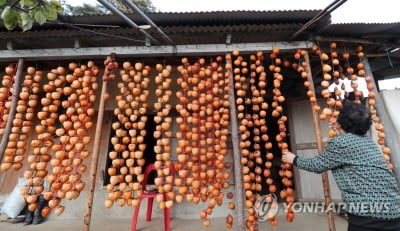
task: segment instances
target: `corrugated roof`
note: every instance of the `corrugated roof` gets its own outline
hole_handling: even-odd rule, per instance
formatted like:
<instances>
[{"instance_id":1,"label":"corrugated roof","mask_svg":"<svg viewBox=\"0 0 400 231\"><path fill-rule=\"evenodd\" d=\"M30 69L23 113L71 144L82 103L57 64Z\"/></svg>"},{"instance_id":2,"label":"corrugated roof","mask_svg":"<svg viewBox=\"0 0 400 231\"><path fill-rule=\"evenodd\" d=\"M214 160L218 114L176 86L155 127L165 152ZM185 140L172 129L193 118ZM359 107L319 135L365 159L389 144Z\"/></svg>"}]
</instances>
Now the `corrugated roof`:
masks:
<instances>
[{"instance_id":1,"label":"corrugated roof","mask_svg":"<svg viewBox=\"0 0 400 231\"><path fill-rule=\"evenodd\" d=\"M295 10L293 11L229 11L207 12L171 13L152 13L146 14L160 29L172 39L176 45L241 43L276 42L290 41L293 35L301 29L308 22L321 12L317 10ZM81 47L145 46L145 36L137 29L133 28L117 15L100 15L96 16L61 16L57 22L50 22L40 27L35 27L31 30L26 32L14 31L8 31L0 25L0 50L7 50L11 47L15 50L24 50L40 48L75 48L78 40ZM378 24L330 24L330 14L311 27L307 29L297 40L313 40L315 36L324 36L333 40L338 37L345 37L347 41L362 39L368 39L372 41L368 51L384 54L385 50L391 47L400 47L400 23ZM139 14L130 14L127 16L138 25L148 24ZM159 41L165 42L160 34L154 28L146 31ZM395 53L391 54L391 63L400 62L400 56Z\"/></svg>"},{"instance_id":2,"label":"corrugated roof","mask_svg":"<svg viewBox=\"0 0 400 231\"><path fill-rule=\"evenodd\" d=\"M292 10L290 11L230 11L175 13L148 13L147 16L168 35L174 37L175 44L214 43L224 43L226 34L232 34L232 42L243 41L286 41L290 39L291 35L319 13L319 10ZM0 49L6 49L5 40L13 41L15 50L21 47L32 47L54 45L58 39L65 38L65 46L71 46L75 43L67 41L76 38L89 38L81 42L81 46L103 46L108 46L121 44L134 45L143 45L144 37L138 30L129 26L127 22L115 15L81 16L67 16L63 15L57 22L50 22L40 27L35 27L28 32L8 31L4 28L0 28ZM320 35L327 36L345 36L359 38L379 34L399 34L399 24L351 24L329 24L329 14L319 26L306 32L308 36ZM146 24L145 20L138 14L129 14L128 16L138 25ZM35 42L34 39L47 39L54 42L45 43ZM153 36L161 38L155 29L147 31ZM110 36L114 36L111 41Z\"/></svg>"},{"instance_id":3,"label":"corrugated roof","mask_svg":"<svg viewBox=\"0 0 400 231\"><path fill-rule=\"evenodd\" d=\"M146 15L163 30L167 33L177 34L181 33L210 33L219 32L223 33L247 30L254 32L259 31L271 32L284 31L295 31L318 14L320 10L298 10L294 11L230 11L208 12L172 13L150 13ZM0 25L0 40L22 38L56 38L63 37L67 38L76 37L78 38L87 36L92 37L98 36L102 37L102 33L106 34L111 33L129 35L142 37L138 31L130 27L127 22L115 15L99 15L97 16L60 16L59 21L47 23L39 27L35 27L31 30L23 33L18 31L8 31ZM320 31L312 31L313 34L358 37L373 34L380 34L384 33L393 34L399 34L399 23L383 24L351 24L329 24L325 23L324 27L318 28ZM129 14L128 17L132 19L136 24L141 25L146 24L145 20L138 14ZM289 38L276 36L280 40L286 40ZM150 30L149 33L156 34L155 31ZM324 21L330 21L328 16ZM88 30L92 30L95 33L89 33ZM81 30L75 29L79 27Z\"/></svg>"},{"instance_id":4,"label":"corrugated roof","mask_svg":"<svg viewBox=\"0 0 400 231\"><path fill-rule=\"evenodd\" d=\"M326 28L318 32L321 35L327 35L346 36L363 38L366 37L370 37L374 35L380 34L381 36L386 34L390 35L394 38L400 38L400 23L373 23L375 24L369 23L365 24L363 23L349 24L333 24ZM396 34L399 36L392 36Z\"/></svg>"},{"instance_id":5,"label":"corrugated roof","mask_svg":"<svg viewBox=\"0 0 400 231\"><path fill-rule=\"evenodd\" d=\"M285 40L303 25L318 14L318 10L301 10L299 11L239 11L176 13L150 13L146 15L169 36L174 37L174 44L196 44L225 43L227 33L232 35L231 43L242 42L263 42ZM101 15L97 16L60 16L58 22L50 22L40 27L35 27L31 30L23 33L16 31L8 31L3 28L0 32L0 49L5 49L6 45L1 40L12 40L14 49L25 49L63 47L73 47L75 37L81 40L80 46L84 47L101 46L134 45L143 45L145 40L144 35L138 30L130 26L126 21L115 15ZM146 24L145 20L137 14L126 15L138 25ZM153 36L163 41L159 33L154 28L146 31ZM66 39L63 44L56 44L62 38ZM47 43L42 43L42 39L48 39Z\"/></svg>"},{"instance_id":6,"label":"corrugated roof","mask_svg":"<svg viewBox=\"0 0 400 231\"><path fill-rule=\"evenodd\" d=\"M290 23L305 23L319 13L319 10L300 10L298 11L227 11L205 12L175 13L148 13L147 16L159 26L186 25L198 26L207 25L223 25L246 24L267 24ZM103 25L129 25L117 16L113 15L102 15L100 16L61 16L60 21L68 23L79 23ZM146 23L140 15L136 14L127 14L127 16L133 20L137 25L146 24Z\"/></svg>"},{"instance_id":7,"label":"corrugated roof","mask_svg":"<svg viewBox=\"0 0 400 231\"><path fill-rule=\"evenodd\" d=\"M92 29L89 31L84 31L76 29L67 29L63 30L57 29L50 29L38 32L34 31L22 33L4 32L0 32L1 39L6 40L12 40L15 47L27 49L44 48L62 48L73 47L75 39L80 39L80 47L90 47L97 46L101 47L118 46L141 46L144 42L144 36L133 28L122 27L120 28L106 28ZM161 29L177 44L225 44L227 34L231 34L231 43L244 43L267 42L277 41L289 37L303 25L301 24L270 24L253 25L241 24L243 25L213 26L168 26ZM46 39L47 43L43 43L43 39Z\"/></svg>"},{"instance_id":8,"label":"corrugated roof","mask_svg":"<svg viewBox=\"0 0 400 231\"><path fill-rule=\"evenodd\" d=\"M283 24L292 24L290 23L304 24L316 15L320 11L303 10L305 11L240 11L192 13L150 13L146 15L157 25L162 28L165 27L190 26L196 27L203 26L219 26L242 25L260 25ZM82 16L59 16L59 20L54 22L48 22L41 26L35 25L32 30L25 32L27 35L36 32L42 32L47 33L47 30L52 29L68 29L72 26L77 26L92 29L118 27L130 27L129 24L118 16L114 15ZM137 14L128 14L127 16L138 25L147 24L143 18ZM4 28L0 21L0 33L9 32ZM64 36L68 36L66 33ZM15 32L19 34L16 30Z\"/></svg>"},{"instance_id":9,"label":"corrugated roof","mask_svg":"<svg viewBox=\"0 0 400 231\"><path fill-rule=\"evenodd\" d=\"M231 11L209 12L181 13L173 13L169 15L163 14L154 14L156 15L149 14L149 17L157 23L157 25L162 26L174 24L175 25L194 25L198 26L203 25L223 25L246 24L268 24L291 23L304 23L316 15L319 11L304 10L302 11Z\"/></svg>"}]
</instances>

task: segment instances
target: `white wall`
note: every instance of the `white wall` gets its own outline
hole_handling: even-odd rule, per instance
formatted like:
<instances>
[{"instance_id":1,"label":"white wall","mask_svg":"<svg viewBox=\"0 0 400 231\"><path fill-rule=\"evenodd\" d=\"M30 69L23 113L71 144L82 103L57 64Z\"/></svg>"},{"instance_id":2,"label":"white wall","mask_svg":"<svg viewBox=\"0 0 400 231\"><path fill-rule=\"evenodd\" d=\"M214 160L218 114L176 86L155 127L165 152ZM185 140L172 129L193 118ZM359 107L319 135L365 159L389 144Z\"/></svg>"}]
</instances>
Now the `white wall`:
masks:
<instances>
[{"instance_id":1,"label":"white wall","mask_svg":"<svg viewBox=\"0 0 400 231\"><path fill-rule=\"evenodd\" d=\"M400 138L400 108L399 104L400 98L400 90L385 90L380 92L380 93L382 97L386 108L393 124L396 136Z\"/></svg>"}]
</instances>

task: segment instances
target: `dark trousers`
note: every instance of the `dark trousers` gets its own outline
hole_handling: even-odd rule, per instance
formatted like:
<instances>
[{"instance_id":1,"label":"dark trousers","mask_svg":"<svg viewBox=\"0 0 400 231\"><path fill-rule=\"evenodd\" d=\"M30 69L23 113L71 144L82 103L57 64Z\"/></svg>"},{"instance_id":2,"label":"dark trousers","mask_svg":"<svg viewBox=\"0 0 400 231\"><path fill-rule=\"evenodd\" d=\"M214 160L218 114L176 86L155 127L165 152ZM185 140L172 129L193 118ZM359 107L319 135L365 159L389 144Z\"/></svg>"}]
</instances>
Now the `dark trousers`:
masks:
<instances>
[{"instance_id":1,"label":"dark trousers","mask_svg":"<svg viewBox=\"0 0 400 231\"><path fill-rule=\"evenodd\" d=\"M400 231L400 219L384 220L368 217L357 216L353 215L349 215L349 218L348 231Z\"/></svg>"}]
</instances>

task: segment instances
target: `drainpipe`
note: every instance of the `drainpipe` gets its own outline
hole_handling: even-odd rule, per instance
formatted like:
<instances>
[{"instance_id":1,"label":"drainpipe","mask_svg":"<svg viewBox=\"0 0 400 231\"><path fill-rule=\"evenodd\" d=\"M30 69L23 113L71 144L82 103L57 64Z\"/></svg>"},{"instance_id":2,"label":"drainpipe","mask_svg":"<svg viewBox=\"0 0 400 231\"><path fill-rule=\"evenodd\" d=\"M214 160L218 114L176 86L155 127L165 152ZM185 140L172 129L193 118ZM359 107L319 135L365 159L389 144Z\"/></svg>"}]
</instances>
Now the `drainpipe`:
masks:
<instances>
[{"instance_id":1,"label":"drainpipe","mask_svg":"<svg viewBox=\"0 0 400 231\"><path fill-rule=\"evenodd\" d=\"M164 39L170 43L170 45L175 45L171 38L162 31L147 15L143 13L143 11L138 8L133 2L134 1L128 0L124 0L124 1L128 6L142 17L146 22L148 24L152 27L156 29L158 33L160 33Z\"/></svg>"},{"instance_id":2,"label":"drainpipe","mask_svg":"<svg viewBox=\"0 0 400 231\"><path fill-rule=\"evenodd\" d=\"M120 17L125 20L128 24L136 29L137 29L142 33L148 38L155 42L155 43L159 44L159 41L158 41L144 30L141 28L134 22L128 17L119 10L113 5L106 0L96 0L99 2L108 9L112 12Z\"/></svg>"}]
</instances>

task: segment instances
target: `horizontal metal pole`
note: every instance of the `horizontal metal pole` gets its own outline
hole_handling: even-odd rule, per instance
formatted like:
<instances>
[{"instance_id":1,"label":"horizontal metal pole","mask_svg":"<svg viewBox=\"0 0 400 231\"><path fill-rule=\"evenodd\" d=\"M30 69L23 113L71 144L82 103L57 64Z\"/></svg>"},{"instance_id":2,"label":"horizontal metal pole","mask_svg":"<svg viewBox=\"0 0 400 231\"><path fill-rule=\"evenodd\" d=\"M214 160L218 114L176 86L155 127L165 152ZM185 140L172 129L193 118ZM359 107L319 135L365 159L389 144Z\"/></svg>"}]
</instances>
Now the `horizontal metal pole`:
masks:
<instances>
[{"instance_id":1,"label":"horizontal metal pole","mask_svg":"<svg viewBox=\"0 0 400 231\"><path fill-rule=\"evenodd\" d=\"M131 46L109 47L72 48L42 49L12 50L0 50L0 62L5 62L14 61L20 58L24 58L28 61L43 60L58 60L81 59L94 59L107 56L111 53L115 53L120 57L128 56L126 57L154 57L161 56L165 57L170 56L189 56L208 55L223 54L236 50L240 51L244 54L256 51L269 51L276 47L282 50L291 50L299 48L308 48L312 46L313 42L303 41L299 41L295 42L279 42L257 43L216 44L177 45L155 46Z\"/></svg>"}]
</instances>

